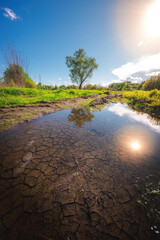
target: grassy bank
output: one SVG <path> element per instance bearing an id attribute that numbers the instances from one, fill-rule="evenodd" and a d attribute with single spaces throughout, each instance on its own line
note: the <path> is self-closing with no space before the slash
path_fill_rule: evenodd
<path id="1" fill-rule="evenodd" d="M 17 88 L 1 88 L 0 91 L 0 107 L 5 106 L 24 105 L 28 105 L 34 103 L 40 102 L 41 101 L 45 101 L 49 102 L 54 101 L 60 99 L 66 98 L 70 98 L 86 96 L 98 93 L 101 93 L 105 91 L 91 90 L 70 90 L 72 89 L 64 90 L 63 89 L 57 90 L 47 90 L 37 89 Z"/>
<path id="2" fill-rule="evenodd" d="M 103 93 L 106 91 L 92 90 L 86 90 L 68 89 L 66 90 L 62 89 L 54 90 L 50 90 L 23 88 L 0 88 L 0 107 L 7 106 L 25 105 L 29 105 L 35 103 L 35 104 L 42 101 L 47 102 L 51 102 L 60 99 L 67 98 L 71 98 L 87 96 L 98 93 Z M 159 116 L 160 116 L 160 89 L 159 91 L 155 89 L 156 90 L 148 91 L 143 91 L 139 90 L 133 91 L 121 91 L 117 93 L 122 93 L 123 97 L 122 96 L 122 101 L 132 105 L 132 106 L 143 111 L 147 111 L 151 113 L 153 113 Z M 86 101 L 88 102 L 81 103 L 85 105 L 87 104 L 87 103 L 91 101 L 91 100 Z M 115 101 L 117 100 L 115 99 L 111 99 Z"/>
<path id="3" fill-rule="evenodd" d="M 160 89 L 159 91 L 155 89 L 156 90 L 148 91 L 143 91 L 139 90 L 135 91 L 122 91 L 123 97 L 123 101 L 129 104 L 130 104 L 136 108 L 139 109 L 152 113 L 156 114 L 156 115 L 160 116 Z"/>

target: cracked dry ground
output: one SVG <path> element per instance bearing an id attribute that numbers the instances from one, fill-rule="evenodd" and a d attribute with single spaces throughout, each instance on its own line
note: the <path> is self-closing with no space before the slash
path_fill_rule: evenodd
<path id="1" fill-rule="evenodd" d="M 0 134 L 0 200 L 0 239 L 3 240 L 34 240 L 52 239 L 81 240 L 100 239 L 111 240 L 120 239 L 124 240 L 135 239 L 158 239 L 156 235 L 150 229 L 152 223 L 149 222 L 144 209 L 138 206 L 136 200 L 141 192 L 147 174 L 151 172 L 156 175 L 159 171 L 156 164 L 152 163 L 152 170 L 147 156 L 135 156 L 146 161 L 144 165 L 134 162 L 135 154 L 126 153 L 122 146 L 117 145 L 117 149 L 113 146 L 114 136 L 114 129 L 110 128 L 108 132 L 96 134 L 94 131 L 88 131 L 90 125 L 88 124 L 81 128 L 76 127 L 73 123 L 68 123 L 66 119 L 59 113 L 46 116 L 40 119 L 22 125 L 6 132 Z M 93 121 L 92 126 L 93 128 L 95 123 Z"/>

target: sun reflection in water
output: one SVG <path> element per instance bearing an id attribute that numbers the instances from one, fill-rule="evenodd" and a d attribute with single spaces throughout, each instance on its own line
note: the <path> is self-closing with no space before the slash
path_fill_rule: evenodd
<path id="1" fill-rule="evenodd" d="M 132 141 L 130 145 L 132 149 L 137 150 L 141 149 L 139 148 L 141 147 L 139 142 L 137 141 Z"/>

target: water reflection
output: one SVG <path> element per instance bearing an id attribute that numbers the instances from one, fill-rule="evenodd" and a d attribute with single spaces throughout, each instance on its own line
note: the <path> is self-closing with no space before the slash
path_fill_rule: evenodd
<path id="1" fill-rule="evenodd" d="M 0 178 L 1 182 L 0 189 L 0 239 L 20 240 L 27 239 L 85 240 L 106 239 L 142 239 L 149 240 L 154 239 L 155 235 L 151 229 L 151 219 L 147 219 L 146 212 L 148 216 L 147 206 L 151 209 L 158 209 L 158 199 L 147 205 L 145 209 L 138 206 L 136 201 L 145 193 L 146 183 L 158 183 L 159 177 L 160 165 L 159 161 L 160 151 L 159 147 L 160 139 L 158 134 L 139 122 L 134 122 L 127 116 L 123 118 L 111 113 L 106 109 L 93 115 L 86 109 L 65 110 L 57 113 L 50 114 L 37 120 L 21 125 L 17 128 L 0 134 Z M 85 127 L 79 128 L 86 122 L 90 122 Z M 70 125 L 67 121 L 75 123 Z"/>
<path id="2" fill-rule="evenodd" d="M 131 124 L 133 125 L 126 126 L 122 128 L 118 131 L 116 135 L 117 143 L 120 147 L 124 152 L 124 154 L 128 152 L 132 155 L 132 153 L 136 153 L 136 155 L 152 155 L 156 150 L 156 143 L 157 141 L 155 133 L 146 128 L 147 127 L 140 126 L 136 124 Z M 138 158 L 140 159 L 136 159 L 137 162 L 141 162 L 144 161 L 144 158 Z M 135 160 L 134 156 L 133 159 L 134 162 Z M 129 159 L 127 160 L 126 158 L 126 161 L 130 161 Z"/>
<path id="3" fill-rule="evenodd" d="M 72 110 L 69 116 L 68 117 L 68 122 L 74 122 L 75 125 L 79 127 L 82 127 L 83 126 L 85 122 L 91 122 L 94 117 L 95 116 L 91 113 L 90 112 L 88 109 L 80 108 L 78 109 L 72 109 Z"/>
<path id="4" fill-rule="evenodd" d="M 143 113 L 140 113 L 129 108 L 127 104 L 124 104 L 118 103 L 108 107 L 108 109 L 107 110 L 114 113 L 119 116 L 121 117 L 125 116 L 130 118 L 130 119 L 135 121 L 140 122 L 148 126 L 154 130 L 158 132 L 160 132 L 160 126 L 157 124 L 160 124 L 158 119 L 156 119 L 156 120 L 147 114 Z"/>
<path id="5" fill-rule="evenodd" d="M 130 144 L 132 149 L 137 150 L 141 149 L 140 148 L 140 143 L 137 141 L 132 141 L 134 142 L 130 142 L 132 143 Z"/>

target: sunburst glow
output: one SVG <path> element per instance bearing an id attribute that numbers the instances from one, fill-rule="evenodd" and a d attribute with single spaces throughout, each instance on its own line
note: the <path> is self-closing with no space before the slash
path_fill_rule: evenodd
<path id="1" fill-rule="evenodd" d="M 131 144 L 131 148 L 135 150 L 139 150 L 140 149 L 140 145 L 138 141 L 133 141 Z"/>
<path id="2" fill-rule="evenodd" d="M 151 7 L 150 6 L 146 13 L 145 22 L 145 28 L 147 35 L 149 35 L 151 37 L 155 37 L 159 36 L 160 38 L 160 26 L 159 28 L 160 20 L 160 0 L 156 0 Z"/>

